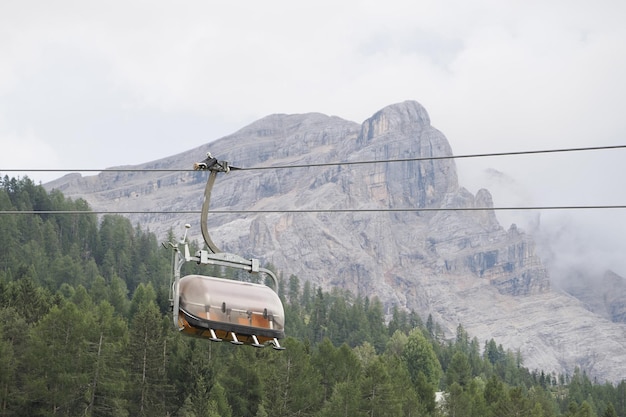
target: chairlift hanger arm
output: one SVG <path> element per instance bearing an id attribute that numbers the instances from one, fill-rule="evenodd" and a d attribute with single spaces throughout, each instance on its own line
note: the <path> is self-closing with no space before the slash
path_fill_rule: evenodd
<path id="1" fill-rule="evenodd" d="M 203 238 L 209 249 L 214 254 L 222 252 L 212 240 L 208 231 L 207 220 L 212 189 L 214 185 L 218 171 L 228 173 L 230 169 L 227 161 L 219 161 L 215 158 L 209 152 L 206 159 L 200 162 L 196 162 L 193 166 L 194 170 L 210 171 L 209 177 L 205 188 L 204 197 L 201 213 L 201 230 Z"/>
<path id="2" fill-rule="evenodd" d="M 251 273 L 257 273 L 261 272 L 271 277 L 273 281 L 275 291 L 278 292 L 278 280 L 274 273 L 264 268 L 259 268 L 259 261 L 256 259 L 245 259 L 237 255 L 226 253 L 219 249 L 216 244 L 212 241 L 208 230 L 207 221 L 209 210 L 211 194 L 218 172 L 229 173 L 231 168 L 227 161 L 219 161 L 208 151 L 205 160 L 193 164 L 194 170 L 210 171 L 209 177 L 205 188 L 204 197 L 201 213 L 201 229 L 203 238 L 209 250 L 208 252 L 201 250 L 196 252 L 195 257 L 190 257 L 187 251 L 185 255 L 186 260 L 193 260 L 200 264 L 205 264 L 223 266 L 246 270 Z"/>

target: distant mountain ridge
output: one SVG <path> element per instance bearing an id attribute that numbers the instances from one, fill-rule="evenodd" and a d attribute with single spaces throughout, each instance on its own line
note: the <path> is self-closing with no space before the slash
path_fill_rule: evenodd
<path id="1" fill-rule="evenodd" d="M 257 121 L 228 136 L 180 154 L 135 166 L 139 168 L 166 168 L 187 170 L 208 151 L 233 165 L 252 169 L 220 174 L 213 192 L 211 208 L 218 210 L 276 210 L 268 213 L 218 214 L 209 215 L 209 228 L 215 242 L 226 251 L 271 262 L 285 278 L 292 274 L 327 289 L 340 286 L 362 296 L 378 296 L 387 308 L 396 304 L 433 317 L 452 334 L 459 323 L 482 341 L 493 338 L 504 347 L 522 352 L 527 368 L 572 373 L 575 365 L 602 379 L 617 381 L 626 376 L 626 326 L 590 312 L 579 300 L 551 289 L 548 274 L 535 250 L 533 239 L 513 225 L 506 231 L 498 222 L 493 211 L 463 211 L 459 208 L 493 207 L 490 193 L 485 188 L 474 195 L 460 186 L 453 158 L 410 161 L 406 159 L 453 156 L 452 150 L 445 136 L 431 125 L 427 111 L 414 100 L 385 107 L 361 124 L 316 113 L 297 115 L 272 115 Z M 85 198 L 96 211 L 185 211 L 201 209 L 206 172 L 106 172 L 86 178 L 74 173 L 44 185 L 47 189 L 58 188 L 67 196 Z M 131 219 L 164 238 L 170 228 L 180 235 L 184 223 L 191 223 L 194 238 L 200 239 L 199 215 L 154 214 L 133 215 Z M 401 160 L 397 162 L 253 170 L 260 167 L 384 160 Z M 324 212 L 283 212 L 287 210 L 329 210 Z M 331 212 L 335 209 L 356 211 Z"/>

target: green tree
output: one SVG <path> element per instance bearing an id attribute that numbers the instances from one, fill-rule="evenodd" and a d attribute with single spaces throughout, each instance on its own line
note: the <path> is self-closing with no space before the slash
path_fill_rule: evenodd
<path id="1" fill-rule="evenodd" d="M 529 389 L 528 393 L 528 397 L 531 403 L 534 404 L 533 414 L 541 413 L 541 417 L 556 417 L 558 414 L 558 404 L 552 391 L 535 386 Z"/>
<path id="2" fill-rule="evenodd" d="M 445 405 L 446 415 L 452 417 L 472 417 L 471 408 L 471 399 L 467 392 L 465 392 L 462 386 L 457 382 L 453 382 L 448 388 L 445 401 Z"/>
<path id="3" fill-rule="evenodd" d="M 128 316 L 130 309 L 130 302 L 128 299 L 128 289 L 125 282 L 116 274 L 113 274 L 110 280 L 108 287 L 108 300 L 111 305 L 114 306 L 116 313 L 122 316 Z"/>
<path id="4" fill-rule="evenodd" d="M 402 357 L 404 353 L 404 350 L 408 341 L 408 336 L 404 333 L 399 330 L 396 330 L 391 337 L 387 343 L 385 354 L 394 356 L 398 357 Z"/>
<path id="5" fill-rule="evenodd" d="M 133 271 L 132 258 L 131 260 L 134 240 L 134 230 L 129 220 L 121 216 L 113 215 L 105 215 L 102 220 L 99 233 L 99 238 L 95 255 L 96 262 L 102 266 L 102 271 L 105 278 L 109 278 L 115 274 L 126 279 L 127 284 L 132 292 L 138 284 L 136 277 L 130 275 Z"/>
<path id="6" fill-rule="evenodd" d="M 326 333 L 327 327 L 327 305 L 321 288 L 318 288 L 316 294 L 312 313 L 311 313 L 309 325 L 310 331 L 310 338 L 313 343 L 318 343 L 322 341 Z"/>
<path id="7" fill-rule="evenodd" d="M 436 410 L 436 399 L 435 395 L 436 389 L 428 380 L 426 376 L 423 372 L 418 372 L 417 376 L 413 384 L 418 397 L 421 408 L 427 414 L 433 414 Z"/>
<path id="8" fill-rule="evenodd" d="M 434 326 L 434 322 L 433 318 L 431 314 L 429 314 L 427 318 L 426 326 L 427 334 L 428 334 L 430 338 L 434 338 L 435 332 Z"/>
<path id="9" fill-rule="evenodd" d="M 367 414 L 361 410 L 360 394 L 360 384 L 356 381 L 352 381 L 350 382 L 341 382 L 335 385 L 330 399 L 326 402 L 319 415 L 321 417 L 367 417 Z"/>
<path id="10" fill-rule="evenodd" d="M 9 407 L 14 408 L 10 404 L 13 393 L 17 391 L 14 383 L 16 376 L 17 364 L 16 357 L 13 346 L 8 340 L 5 340 L 3 329 L 0 328 L 0 415 L 8 415 Z"/>
<path id="11" fill-rule="evenodd" d="M 471 379 L 471 369 L 469 361 L 466 355 L 463 351 L 457 351 L 453 356 L 446 372 L 446 385 L 449 386 L 456 382 L 462 387 L 467 386 Z"/>
<path id="12" fill-rule="evenodd" d="M 226 391 L 222 385 L 218 382 L 216 382 L 211 389 L 209 395 L 210 401 L 213 402 L 206 414 L 198 414 L 201 415 L 208 415 L 211 413 L 209 411 L 212 407 L 220 417 L 232 417 L 232 410 L 228 402 Z"/>
<path id="13" fill-rule="evenodd" d="M 392 380 L 382 359 L 378 358 L 371 361 L 365 368 L 361 385 L 361 410 L 368 416 L 399 416 L 402 412 L 402 408 L 401 393 L 397 391 L 393 385 Z"/>
<path id="14" fill-rule="evenodd" d="M 37 286 L 33 280 L 28 275 L 10 283 L 7 289 L 7 298 L 9 302 L 4 305 L 13 307 L 25 320 L 29 325 L 39 320 L 49 312 L 55 300 L 48 291 L 41 287 Z"/>
<path id="15" fill-rule="evenodd" d="M 442 372 L 441 366 L 434 351 L 431 343 L 427 340 L 419 329 L 414 329 L 409 334 L 406 346 L 404 352 L 404 357 L 409 373 L 415 384 L 419 373 L 423 373 L 429 384 L 435 388 L 438 387 Z"/>
<path id="16" fill-rule="evenodd" d="M 301 301 L 302 306 L 307 310 L 310 310 L 311 308 L 313 296 L 312 295 L 313 289 L 312 291 L 312 286 L 310 281 L 305 281 L 302 292 Z"/>
<path id="17" fill-rule="evenodd" d="M 128 346 L 128 329 L 126 321 L 115 315 L 113 307 L 105 299 L 96 308 L 95 320 L 96 324 L 91 332 L 91 340 L 88 346 L 88 352 L 92 366 L 87 395 L 87 405 L 84 412 L 84 416 L 122 416 L 127 415 L 125 393 L 128 387 L 128 374 L 126 370 L 128 366 L 126 354 Z"/>
<path id="18" fill-rule="evenodd" d="M 484 372 L 485 366 L 480 354 L 480 347 L 478 339 L 475 336 L 470 343 L 468 356 L 468 360 L 470 365 L 471 371 L 472 376 L 477 376 Z"/>
<path id="19" fill-rule="evenodd" d="M 300 295 L 300 283 L 298 277 L 292 274 L 289 278 L 288 300 L 290 304 L 294 305 L 298 304 Z"/>
<path id="20" fill-rule="evenodd" d="M 461 324 L 459 324 L 456 329 L 455 348 L 466 354 L 470 353 L 469 352 L 469 346 L 470 344 L 469 339 L 469 335 Z"/>
<path id="21" fill-rule="evenodd" d="M 596 417 L 596 415 L 593 410 L 592 406 L 586 401 L 583 401 L 580 406 L 575 416 L 578 417 Z"/>
<path id="22" fill-rule="evenodd" d="M 227 365 L 223 375 L 220 379 L 220 383 L 225 387 L 228 400 L 234 416 L 253 417 L 255 416 L 262 401 L 264 389 L 264 381 L 261 377 L 258 370 L 255 350 L 246 348 L 236 349 L 236 351 Z"/>
<path id="23" fill-rule="evenodd" d="M 25 373 L 23 368 L 25 360 L 23 354 L 28 345 L 28 326 L 23 317 L 16 312 L 14 308 L 0 308 L 0 415 L 6 416 L 17 415 L 25 400 L 21 386 L 23 379 L 27 379 L 29 375 Z"/>
<path id="24" fill-rule="evenodd" d="M 489 409 L 486 402 L 484 395 L 485 386 L 485 382 L 480 378 L 473 378 L 465 388 L 464 386 L 464 391 L 469 395 L 470 403 L 470 415 L 473 417 L 484 417 L 489 415 Z"/>
<path id="25" fill-rule="evenodd" d="M 27 370 L 29 377 L 26 383 L 26 393 L 29 399 L 36 399 L 30 403 L 28 414 L 33 415 L 57 414 L 69 416 L 80 415 L 85 409 L 86 388 L 90 380 L 91 358 L 84 353 L 88 350 L 86 336 L 94 326 L 92 317 L 79 310 L 72 302 L 66 302 L 61 308 L 55 307 L 35 326 L 30 334 L 31 338 L 27 354 Z"/>
<path id="26" fill-rule="evenodd" d="M 129 371 L 130 383 L 128 393 L 129 412 L 132 416 L 151 416 L 164 414 L 167 388 L 165 378 L 165 367 L 166 363 L 161 316 L 157 306 L 152 300 L 139 304 L 138 310 L 131 321 L 129 342 L 130 362 Z"/>
<path id="27" fill-rule="evenodd" d="M 487 404 L 489 406 L 493 409 L 500 398 L 504 397 L 505 393 L 504 387 L 502 382 L 498 379 L 496 375 L 492 375 L 490 379 L 487 381 L 484 392 L 484 396 Z"/>
<path id="28" fill-rule="evenodd" d="M 373 345 L 368 342 L 366 342 L 359 346 L 355 347 L 353 350 L 354 354 L 356 355 L 363 367 L 367 367 L 369 365 L 378 358 L 376 351 Z"/>
<path id="29" fill-rule="evenodd" d="M 369 303 L 365 312 L 368 324 L 367 329 L 370 335 L 370 341 L 375 348 L 377 353 L 381 353 L 384 351 L 388 338 L 388 331 L 385 325 L 385 321 L 383 309 L 383 305 L 377 297 L 374 297 Z"/>
<path id="30" fill-rule="evenodd" d="M 404 362 L 400 356 L 386 354 L 381 357 L 383 364 L 389 375 L 393 391 L 398 397 L 400 403 L 401 411 L 399 415 L 412 416 L 419 416 L 427 414 L 427 405 L 434 411 L 434 392 L 432 398 L 429 396 L 429 401 L 425 403 L 421 401 L 415 386 L 412 382 L 409 374 Z M 407 335 L 401 334 L 405 337 Z"/>
<path id="31" fill-rule="evenodd" d="M 350 341 L 347 343 L 352 343 L 354 339 L 360 337 L 356 334 L 360 331 L 358 321 L 353 318 L 355 317 L 349 316 L 349 308 L 347 299 L 340 295 L 339 291 L 333 291 L 332 300 L 330 304 L 327 316 L 328 320 L 323 334 L 330 339 L 334 345 L 340 345 L 348 340 L 347 336 L 350 335 Z M 316 302 L 316 307 L 331 297 L 318 294 L 321 301 Z M 366 320 L 363 314 L 361 324 Z"/>
<path id="32" fill-rule="evenodd" d="M 108 300 L 109 296 L 109 288 L 108 288 L 105 280 L 102 276 L 98 275 L 94 279 L 91 284 L 89 291 L 89 295 L 91 299 L 97 302 L 104 300 Z"/>
<path id="33" fill-rule="evenodd" d="M 312 358 L 312 363 L 315 368 L 319 372 L 323 389 L 323 398 L 325 402 L 332 393 L 335 384 L 346 381 L 356 381 L 360 380 L 361 374 L 361 365 L 359 359 L 349 347 L 345 344 L 338 348 L 334 347 L 327 337 L 317 347 Z"/>
<path id="34" fill-rule="evenodd" d="M 129 312 L 131 318 L 139 311 L 142 305 L 153 303 L 156 305 L 156 292 L 153 287 L 150 283 L 146 285 L 142 283 L 136 288 L 131 301 L 130 306 L 130 314 Z"/>
<path id="35" fill-rule="evenodd" d="M 602 417 L 618 417 L 618 415 L 614 407 L 610 402 L 602 415 Z"/>
<path id="36" fill-rule="evenodd" d="M 409 328 L 408 315 L 405 310 L 399 310 L 397 305 L 394 305 L 392 309 L 392 317 L 388 325 L 388 333 L 391 337 L 396 331 L 407 334 L 411 329 Z"/>
<path id="37" fill-rule="evenodd" d="M 514 387 L 504 391 L 504 395 L 499 398 L 493 409 L 495 410 L 495 415 L 505 417 L 513 417 L 530 415 L 532 405 L 528 399 L 524 394 L 522 387 Z"/>
<path id="38" fill-rule="evenodd" d="M 502 361 L 505 355 L 501 345 L 499 347 L 496 343 L 494 339 L 490 339 L 490 341 L 485 344 L 484 355 L 492 365 L 494 365 Z"/>
<path id="39" fill-rule="evenodd" d="M 269 417 L 270 415 L 265 409 L 265 407 L 263 403 L 262 402 L 259 406 L 255 415 L 255 417 Z"/>
<path id="40" fill-rule="evenodd" d="M 259 355 L 261 372 L 265 379 L 263 399 L 264 409 L 270 415 L 287 415 L 310 416 L 322 406 L 322 389 L 311 389 L 315 387 L 320 387 L 320 375 L 311 363 L 311 356 L 305 344 L 292 338 L 287 338 L 284 342 L 286 350 L 281 352 L 265 349 Z"/>
<path id="41" fill-rule="evenodd" d="M 83 278 L 85 274 L 81 263 L 68 255 L 63 255 L 63 256 L 55 258 L 50 263 L 48 279 L 48 286 L 53 290 L 59 287 L 62 283 L 66 283 L 76 288 L 79 285 L 86 285 L 86 284 Z"/>
<path id="42" fill-rule="evenodd" d="M 618 415 L 621 416 L 626 416 L 626 379 L 624 379 L 617 385 L 615 395 L 615 400 L 613 404 Z"/>
<path id="43" fill-rule="evenodd" d="M 193 403 L 191 396 L 191 395 L 186 397 L 182 407 L 179 408 L 176 414 L 176 417 L 197 417 L 197 416 L 194 410 Z M 220 414 L 216 414 L 217 417 Z"/>

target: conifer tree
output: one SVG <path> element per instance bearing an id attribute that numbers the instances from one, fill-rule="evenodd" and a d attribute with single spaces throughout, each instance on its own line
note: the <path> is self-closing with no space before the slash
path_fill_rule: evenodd
<path id="1" fill-rule="evenodd" d="M 402 404 L 399 391 L 395 390 L 390 376 L 384 363 L 381 358 L 377 358 L 369 363 L 365 368 L 361 385 L 361 410 L 368 416 L 399 416 L 402 412 Z"/>
<path id="2" fill-rule="evenodd" d="M 361 410 L 360 393 L 360 387 L 358 381 L 353 381 L 349 382 L 340 382 L 333 388 L 333 392 L 328 402 L 326 402 L 319 415 L 321 417 L 367 417 L 365 412 Z"/>
<path id="3" fill-rule="evenodd" d="M 471 379 L 471 369 L 468 358 L 465 353 L 461 351 L 457 351 L 453 356 L 446 372 L 446 385 L 450 386 L 454 383 L 458 383 L 462 387 L 467 386 Z"/>
<path id="4" fill-rule="evenodd" d="M 125 395 L 128 385 L 128 375 L 127 370 L 128 362 L 126 354 L 128 346 L 128 328 L 125 320 L 115 314 L 114 309 L 105 299 L 95 308 L 95 325 L 90 334 L 90 338 L 87 352 L 91 357 L 92 368 L 86 398 L 87 404 L 83 415 L 97 417 L 125 415 L 127 405 Z"/>
<path id="5" fill-rule="evenodd" d="M 429 383 L 434 388 L 439 387 L 439 382 L 442 372 L 441 366 L 434 352 L 432 344 L 427 340 L 419 329 L 415 329 L 410 332 L 404 352 L 404 356 L 409 372 L 413 381 L 416 382 L 419 373 L 423 373 Z"/>
<path id="6" fill-rule="evenodd" d="M 164 340 L 162 330 L 162 322 L 160 313 L 154 301 L 149 300 L 140 304 L 137 311 L 132 320 L 130 328 L 129 354 L 130 362 L 129 366 L 130 376 L 130 383 L 128 393 L 129 412 L 135 416 L 151 416 L 164 414 L 167 389 L 165 375 Z"/>
<path id="7" fill-rule="evenodd" d="M 38 400 L 30 404 L 31 408 L 29 414 L 36 415 L 48 413 L 65 415 L 69 416 L 78 415 L 84 410 L 90 373 L 92 366 L 91 358 L 87 353 L 87 344 L 85 336 L 94 326 L 92 316 L 84 311 L 80 311 L 73 303 L 68 301 L 60 308 L 56 306 L 33 328 L 27 354 L 27 370 L 29 377 L 26 386 L 27 398 Z"/>
<path id="8" fill-rule="evenodd" d="M 602 415 L 602 417 L 618 417 L 617 413 L 612 403 L 609 403 L 604 412 Z"/>
<path id="9" fill-rule="evenodd" d="M 263 399 L 264 410 L 270 415 L 289 415 L 310 416 L 322 406 L 322 392 L 319 373 L 313 367 L 311 363 L 311 357 L 303 343 L 288 337 L 284 342 L 286 350 L 281 352 L 265 349 L 259 354 L 259 361 L 260 369 L 265 381 Z"/>
<path id="10" fill-rule="evenodd" d="M 255 416 L 258 408 L 262 401 L 265 381 L 261 378 L 257 366 L 258 362 L 255 351 L 249 347 L 243 347 L 236 350 L 226 367 L 220 381 L 226 392 L 227 399 L 232 409 L 233 416 Z"/>
<path id="11" fill-rule="evenodd" d="M 3 306 L 0 310 L 0 415 L 5 416 L 16 415 L 21 408 L 22 403 L 26 400 L 23 395 L 23 391 L 19 388 L 24 379 L 28 379 L 30 375 L 24 373 L 24 359 L 23 355 L 28 343 L 28 326 L 23 317 L 18 314 L 13 308 Z"/>

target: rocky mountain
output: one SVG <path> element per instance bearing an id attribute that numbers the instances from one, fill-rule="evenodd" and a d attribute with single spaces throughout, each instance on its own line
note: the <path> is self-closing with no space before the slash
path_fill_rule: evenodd
<path id="1" fill-rule="evenodd" d="M 169 228 L 181 235 L 184 223 L 191 223 L 194 238 L 200 240 L 199 214 L 208 173 L 190 171 L 193 162 L 203 159 L 207 151 L 243 169 L 220 175 L 213 190 L 211 209 L 219 212 L 208 216 L 212 240 L 225 251 L 270 262 L 284 278 L 292 274 L 327 289 L 340 286 L 362 296 L 378 296 L 387 308 L 396 305 L 412 309 L 424 316 L 430 314 L 452 335 L 459 323 L 482 341 L 493 338 L 507 348 L 521 351 L 527 368 L 571 373 L 577 365 L 600 379 L 619 381 L 626 375 L 626 327 L 588 309 L 580 300 L 551 288 L 548 273 L 535 250 L 533 239 L 513 225 L 506 230 L 499 224 L 492 210 L 466 210 L 473 208 L 493 207 L 490 192 L 482 188 L 475 196 L 459 184 L 451 147 L 443 134 L 432 126 L 426 110 L 417 102 L 409 101 L 385 107 L 361 124 L 320 114 L 270 115 L 228 136 L 174 156 L 131 167 L 142 169 L 181 169 L 176 172 L 103 172 L 94 176 L 71 174 L 45 185 L 47 189 L 58 188 L 70 197 L 84 197 L 96 211 L 172 211 L 178 214 L 136 214 L 131 219 L 164 238 Z M 265 211 L 231 214 L 229 210 Z M 396 161 L 357 164 L 361 161 Z"/>

